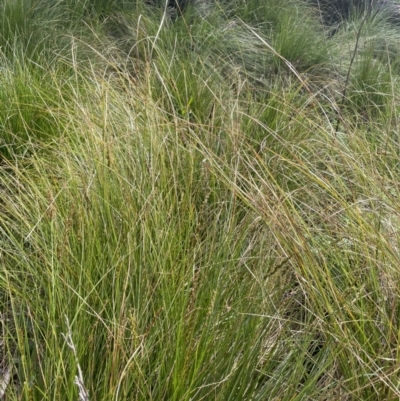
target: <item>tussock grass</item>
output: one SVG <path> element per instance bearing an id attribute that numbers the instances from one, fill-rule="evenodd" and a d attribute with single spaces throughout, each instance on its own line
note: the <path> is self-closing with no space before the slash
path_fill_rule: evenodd
<path id="1" fill-rule="evenodd" d="M 1 332 L 0 389 L 9 399 L 150 400 L 387 400 L 399 397 L 397 366 L 399 362 L 399 209 L 398 65 L 396 28 L 387 26 L 384 16 L 362 14 L 343 23 L 334 36 L 326 36 L 317 15 L 300 2 L 222 2 L 201 14 L 189 8 L 172 19 L 164 9 L 138 2 L 72 2 L 45 4 L 21 1 L 4 3 L 0 39 L 0 125 L 1 129 L 0 206 L 0 272 Z M 62 27 L 58 38 L 49 34 Z"/>

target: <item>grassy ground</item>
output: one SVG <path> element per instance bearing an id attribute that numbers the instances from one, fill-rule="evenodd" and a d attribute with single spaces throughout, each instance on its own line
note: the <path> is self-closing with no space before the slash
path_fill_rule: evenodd
<path id="1" fill-rule="evenodd" d="M 189 8 L 172 20 L 162 7 L 149 7 L 138 1 L 66 0 L 62 2 L 26 0 L 0 1 L 0 314 L 1 321 L 0 396 L 10 400 L 188 400 L 395 400 L 399 399 L 400 329 L 400 164 L 399 110 L 400 32 L 382 13 L 355 11 L 333 31 L 321 25 L 319 13 L 300 0 L 257 0 L 220 2 L 200 14 Z"/>

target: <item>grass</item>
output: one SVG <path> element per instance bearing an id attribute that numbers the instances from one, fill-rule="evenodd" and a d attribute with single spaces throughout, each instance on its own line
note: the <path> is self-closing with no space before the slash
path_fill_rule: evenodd
<path id="1" fill-rule="evenodd" d="M 387 22 L 387 15 L 354 11 L 331 35 L 322 27 L 318 13 L 298 0 L 279 5 L 275 0 L 219 3 L 200 14 L 189 7 L 173 21 L 162 8 L 138 2 L 71 1 L 51 4 L 21 0 L 14 2 L 4 1 L 0 32 L 0 192 L 0 258 L 1 350 L 0 393 L 11 400 L 339 400 L 392 400 L 399 398 L 399 229 L 400 219 L 398 111 L 399 107 L 398 28 Z"/>

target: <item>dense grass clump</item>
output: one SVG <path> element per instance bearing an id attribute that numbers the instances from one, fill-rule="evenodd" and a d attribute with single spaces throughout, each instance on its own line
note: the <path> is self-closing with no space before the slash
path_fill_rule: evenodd
<path id="1" fill-rule="evenodd" d="M 0 396 L 12 400 L 310 400 L 388 400 L 400 397 L 398 378 L 400 314 L 399 269 L 400 224 L 399 49 L 399 29 L 388 21 L 388 13 L 355 9 L 333 27 L 323 26 L 318 10 L 302 0 L 222 1 L 209 4 L 191 3 L 178 12 L 153 1 L 7 1 L 1 2 L 0 35 L 0 319 L 1 323 Z"/>

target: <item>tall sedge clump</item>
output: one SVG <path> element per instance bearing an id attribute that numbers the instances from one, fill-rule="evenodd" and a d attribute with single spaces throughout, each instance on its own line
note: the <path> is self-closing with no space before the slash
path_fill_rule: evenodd
<path id="1" fill-rule="evenodd" d="M 105 81 L 97 80 L 93 82 L 91 101 L 78 97 L 76 109 L 68 108 L 67 125 L 76 128 L 76 135 L 66 136 L 44 155 L 33 154 L 30 170 L 11 169 L 20 180 L 14 180 L 5 172 L 2 186 L 9 188 L 4 203 L 8 213 L 1 217 L 8 234 L 5 262 L 13 259 L 11 249 L 21 247 L 27 281 L 19 282 L 17 272 L 10 273 L 4 292 L 12 294 L 25 294 L 25 286 L 35 288 L 35 297 L 19 296 L 15 319 L 19 327 L 18 345 L 21 358 L 17 383 L 32 383 L 21 390 L 24 395 L 34 397 L 43 392 L 56 397 L 60 394 L 75 394 L 75 359 L 59 335 L 63 312 L 69 311 L 74 329 L 74 349 L 79 350 L 79 363 L 85 375 L 85 390 L 101 398 L 112 392 L 122 398 L 148 399 L 152 398 L 187 399 L 206 396 L 217 388 L 223 398 L 231 392 L 241 397 L 257 388 L 256 378 L 265 375 L 255 370 L 267 325 L 262 318 L 251 315 L 257 304 L 252 298 L 252 276 L 245 267 L 254 237 L 252 217 L 244 220 L 235 212 L 241 209 L 230 202 L 232 195 L 210 176 L 204 159 L 189 142 L 183 145 L 178 130 L 185 130 L 186 124 L 169 121 L 169 116 L 144 96 L 132 98 L 127 94 L 122 95 Z M 20 185 L 29 190 L 14 198 L 14 185 Z M 35 353 L 35 364 L 26 363 L 26 354 Z M 121 128 L 128 133 L 118 138 L 114 134 Z M 47 377 L 57 373 L 57 380 L 48 384 Z M 137 119 L 132 119 L 132 106 L 138 113 Z M 247 348 L 245 340 L 251 339 L 251 347 Z M 236 228 L 243 229 L 243 234 L 237 235 Z M 107 376 L 107 385 L 99 385 Z M 39 374 L 35 373 L 35 366 L 40 366 Z"/>
<path id="2" fill-rule="evenodd" d="M 304 71 L 312 67 L 320 66 L 327 61 L 327 56 L 323 32 L 316 18 L 311 10 L 299 2 L 291 1 L 283 3 L 275 0 L 262 1 L 256 0 L 252 0 L 244 3 L 242 2 L 233 3 L 233 15 L 254 27 L 259 32 L 265 35 L 266 39 L 276 52 L 293 64 L 295 67 Z M 275 57 L 274 62 L 279 71 L 282 65 L 281 60 Z"/>
<path id="3" fill-rule="evenodd" d="M 341 88 L 336 87 L 341 93 L 338 107 L 350 105 L 350 111 L 355 107 L 358 111 L 357 116 L 363 115 L 364 122 L 370 118 L 385 117 L 387 107 L 392 104 L 391 99 L 393 92 L 394 72 L 397 68 L 397 42 L 398 32 L 388 25 L 385 12 L 372 7 L 366 12 L 355 16 L 351 21 L 344 23 L 332 39 L 331 55 L 335 63 L 336 74 L 341 77 Z"/>
<path id="4" fill-rule="evenodd" d="M 16 24 L 1 25 L 0 102 L 0 394 L 10 400 L 171 400 L 175 401 L 226 400 L 385 400 L 398 398 L 399 267 L 400 211 L 399 197 L 398 34 L 378 13 L 371 18 L 355 14 L 334 31 L 325 30 L 303 1 L 214 1 L 204 14 L 189 6 L 177 15 L 151 2 L 98 1 L 30 2 L 3 2 L 6 18 Z"/>
<path id="5" fill-rule="evenodd" d="M 336 140 L 326 132 L 320 139 L 311 135 L 300 143 L 296 137 L 287 137 L 281 149 L 267 142 L 257 153 L 242 154 L 241 162 L 244 167 L 231 182 L 216 162 L 214 172 L 229 185 L 235 187 L 239 196 L 257 213 L 271 231 L 277 252 L 276 268 L 266 275 L 273 280 L 276 273 L 292 272 L 285 283 L 289 288 L 282 299 L 283 305 L 290 302 L 288 333 L 296 333 L 293 351 L 302 362 L 298 365 L 292 360 L 283 366 L 292 372 L 296 369 L 304 375 L 301 380 L 293 385 L 303 389 L 299 394 L 303 394 L 311 389 L 318 399 L 329 389 L 339 396 L 346 393 L 342 383 L 350 383 L 360 398 L 366 398 L 378 393 L 387 397 L 397 393 L 393 371 L 394 359 L 386 360 L 383 355 L 393 355 L 396 345 L 390 321 L 398 312 L 398 297 L 388 295 L 393 289 L 393 281 L 398 275 L 396 249 L 398 239 L 387 219 L 396 219 L 398 202 L 387 191 L 394 176 L 382 167 L 391 159 L 392 139 L 381 131 L 379 122 L 371 128 L 380 135 L 372 145 L 360 130 L 345 138 Z M 297 118 L 304 124 L 309 112 L 305 109 Z M 377 380 L 366 379 L 372 374 L 377 374 Z M 386 311 L 394 307 L 390 319 Z"/>

